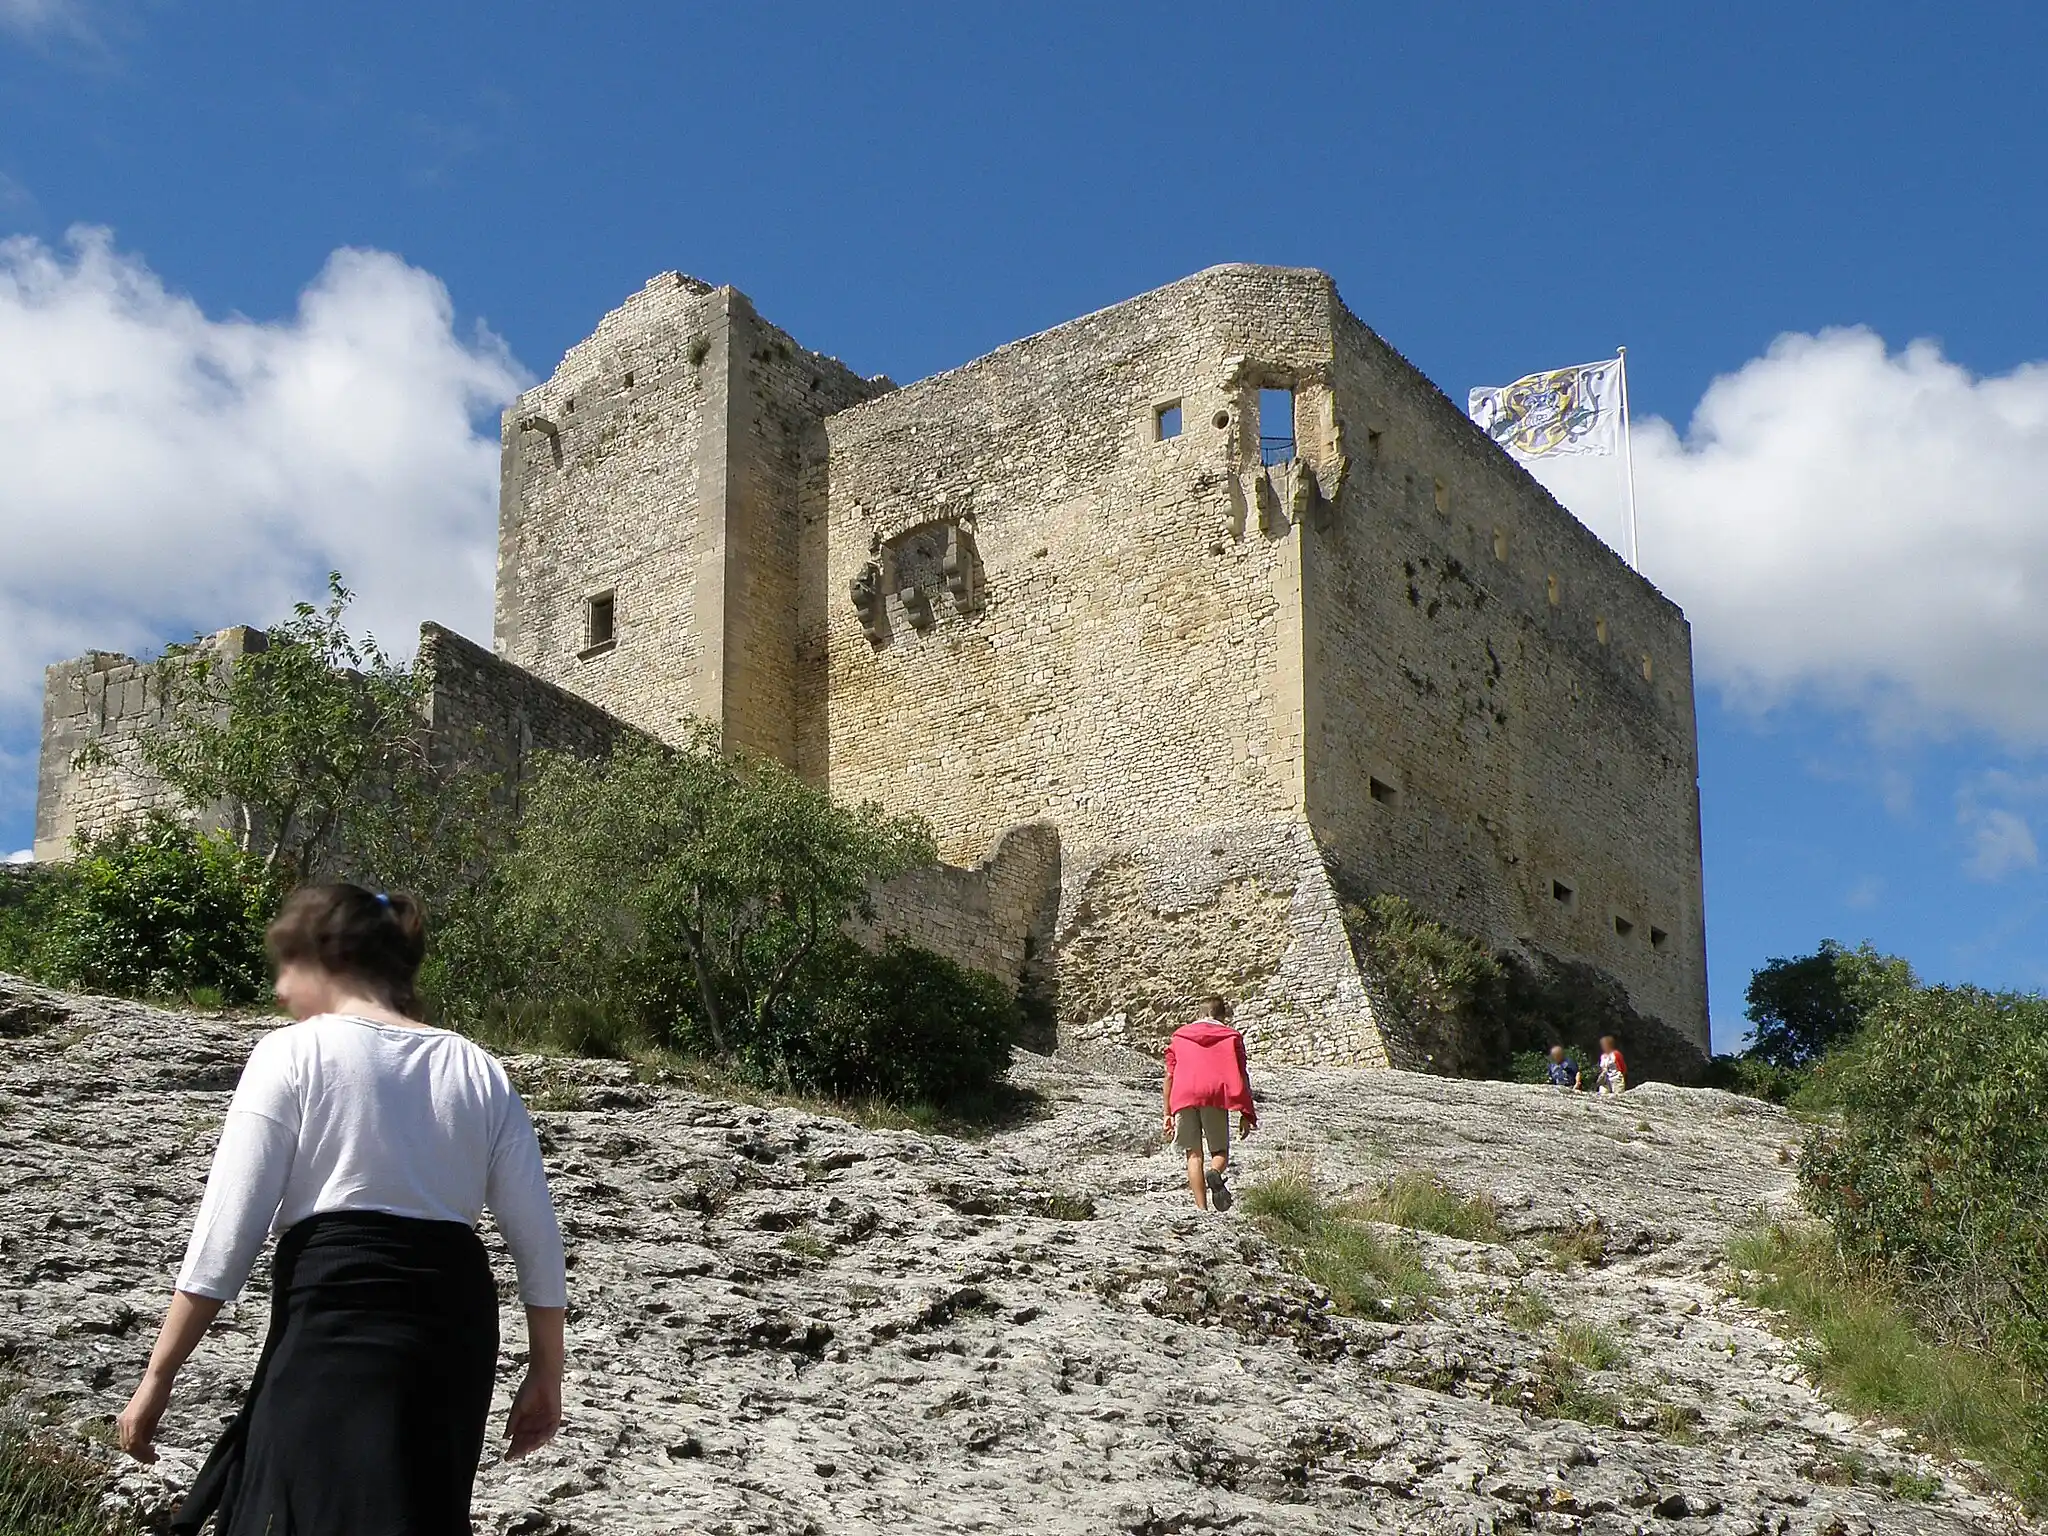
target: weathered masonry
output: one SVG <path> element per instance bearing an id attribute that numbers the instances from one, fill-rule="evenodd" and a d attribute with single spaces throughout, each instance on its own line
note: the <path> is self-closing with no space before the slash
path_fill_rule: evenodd
<path id="1" fill-rule="evenodd" d="M 1703 1053 L 1708 1037 L 1690 635 L 1682 614 L 1589 533 L 1340 301 L 1329 277 L 1307 269 L 1216 267 L 901 389 L 815 353 L 762 318 L 741 292 L 667 273 L 630 298 L 505 414 L 494 657 L 434 630 L 465 730 L 502 734 L 501 767 L 535 744 L 595 750 L 621 725 L 671 739 L 702 718 L 732 747 L 776 757 L 834 793 L 929 817 L 950 863 L 884 891 L 883 926 L 1051 992 L 1063 1038 L 1149 1045 L 1211 988 L 1240 999 L 1239 1020 L 1267 1056 L 1351 1064 L 1412 1063 L 1413 1046 L 1379 1024 L 1344 923 L 1342 900 L 1388 891 L 1498 947 L 1604 979 L 1656 1033 Z M 80 784 L 67 768 L 82 741 L 147 727 L 148 687 L 123 659 L 91 658 L 51 670 L 39 851 L 54 852 L 100 808 L 148 796 L 147 784 Z"/>
<path id="2" fill-rule="evenodd" d="M 1054 984 L 1063 1032 L 1147 1040 L 1212 985 L 1243 997 L 1240 1018 L 1267 1051 L 1334 1062 L 1389 1059 L 1345 937 L 1336 892 L 1392 891 L 1492 943 L 1597 969 L 1624 988 L 1633 1007 L 1704 1050 L 1707 1022 L 1690 635 L 1681 613 L 1604 547 L 1343 304 L 1320 272 L 1231 265 L 1210 270 L 903 388 L 856 375 L 765 322 L 741 293 L 670 273 L 632 297 L 505 416 L 496 648 L 502 657 L 661 736 L 694 715 L 718 722 L 729 744 L 779 757 L 835 793 L 929 816 L 950 858 L 995 891 L 973 953 L 1038 966 Z M 894 894 L 897 924 L 959 949 L 963 915 L 942 881 Z M 1042 900 L 1004 864 L 1028 846 Z"/>

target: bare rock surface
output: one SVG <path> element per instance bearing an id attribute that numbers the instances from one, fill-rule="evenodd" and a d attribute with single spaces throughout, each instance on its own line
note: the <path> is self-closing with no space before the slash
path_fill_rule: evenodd
<path id="1" fill-rule="evenodd" d="M 1339 1190 L 1415 1167 L 1500 1202 L 1505 1242 L 1415 1237 L 1444 1291 L 1416 1315 L 1382 1322 L 1341 1318 L 1240 1214 L 1200 1216 L 1186 1203 L 1178 1157 L 1159 1143 L 1157 1087 L 1148 1070 L 1025 1057 L 1014 1076 L 1047 1100 L 1043 1115 L 982 1142 L 880 1130 L 796 1111 L 706 1100 L 602 1063 L 521 1062 L 572 1252 L 568 1428 L 558 1444 L 518 1465 L 488 1460 L 478 1483 L 478 1530 L 527 1536 L 628 1533 L 1199 1532 L 1674 1532 L 1812 1535 L 2034 1531 L 1965 1469 L 1935 1463 L 1824 1404 L 1767 1318 L 1727 1295 L 1723 1250 L 1730 1231 L 1790 1195 L 1795 1124 L 1772 1108 L 1716 1092 L 1645 1086 L 1617 1101 L 1391 1072 L 1263 1073 L 1264 1130 L 1239 1151 L 1239 1186 L 1286 1163 Z M 140 1371 L 192 1218 L 228 1092 L 265 1021 L 193 1016 L 0 981 L 0 1360 L 28 1384 L 15 1403 L 100 1442 Z M 236 1403 L 262 1340 L 268 1274 L 261 1269 L 181 1377 L 155 1469 L 129 1471 L 123 1484 L 148 1508 L 175 1498 Z M 1570 1322 L 1596 1325 L 1622 1348 L 1582 1383 L 1618 1407 L 1619 1427 L 1538 1415 L 1545 1357 Z M 509 1266 L 494 1240 L 505 1307 L 500 1415 L 521 1369 Z M 1543 1239 L 1563 1232 L 1598 1261 L 1560 1263 Z"/>

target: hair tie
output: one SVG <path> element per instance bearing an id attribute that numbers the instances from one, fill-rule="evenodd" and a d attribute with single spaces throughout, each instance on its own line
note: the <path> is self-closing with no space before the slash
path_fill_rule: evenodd
<path id="1" fill-rule="evenodd" d="M 380 906 L 389 909 L 391 904 L 388 894 L 381 892 L 372 893 L 376 901 Z"/>

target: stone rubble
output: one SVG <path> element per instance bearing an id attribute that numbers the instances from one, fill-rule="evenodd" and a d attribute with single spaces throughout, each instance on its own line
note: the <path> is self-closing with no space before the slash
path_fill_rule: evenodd
<path id="1" fill-rule="evenodd" d="M 725 1103 L 638 1082 L 622 1064 L 521 1061 L 571 1247 L 571 1354 L 565 1436 L 520 1465 L 488 1460 L 478 1482 L 477 1529 L 501 1536 L 644 1533 L 1114 1532 L 1705 1533 L 1781 1536 L 2037 1531 L 1972 1475 L 1828 1408 L 1762 1314 L 1728 1296 L 1723 1250 L 1731 1230 L 1790 1199 L 1795 1122 L 1768 1106 L 1708 1091 L 1645 1085 L 1620 1101 L 1390 1072 L 1263 1073 L 1263 1130 L 1241 1149 L 1238 1184 L 1305 1162 L 1333 1190 L 1418 1167 L 1500 1201 L 1506 1244 L 1416 1237 L 1445 1292 L 1407 1321 L 1341 1319 L 1241 1215 L 1202 1216 L 1187 1205 L 1177 1156 L 1162 1147 L 1149 1063 L 1025 1057 L 1013 1075 L 1047 1101 L 1041 1116 L 981 1141 L 877 1130 L 790 1109 Z M 12 1402 L 100 1448 L 145 1359 L 235 1077 L 265 1020 L 186 1015 L 0 981 L 0 1363 L 26 1382 Z M 261 1269 L 180 1379 L 156 1469 L 127 1469 L 121 1487 L 148 1510 L 173 1500 L 236 1402 L 261 1342 L 268 1275 Z M 1623 1429 L 1537 1416 L 1527 1408 L 1550 1332 L 1571 1319 L 1597 1324 L 1623 1343 L 1626 1357 L 1588 1382 L 1623 1402 Z M 500 1414 L 519 1373 L 523 1329 L 495 1239 L 505 1309 Z M 1564 1268 L 1540 1240 L 1550 1233 L 1591 1233 L 1602 1262 Z M 1534 1296 L 1557 1320 L 1522 1329 L 1513 1302 Z"/>

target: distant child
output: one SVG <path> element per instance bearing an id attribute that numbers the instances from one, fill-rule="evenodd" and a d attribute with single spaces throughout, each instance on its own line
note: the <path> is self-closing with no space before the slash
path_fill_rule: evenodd
<path id="1" fill-rule="evenodd" d="M 1557 1045 L 1550 1048 L 1546 1072 L 1550 1084 L 1567 1089 L 1578 1090 L 1582 1084 L 1582 1072 L 1576 1061 L 1568 1056 L 1563 1046 Z"/>
<path id="2" fill-rule="evenodd" d="M 1240 1135 L 1250 1137 L 1258 1122 L 1250 1088 L 1243 1036 L 1228 1024 L 1229 1006 L 1221 997 L 1206 998 L 1203 1016 L 1177 1030 L 1166 1046 L 1164 1080 L 1165 1136 L 1186 1154 L 1188 1187 L 1196 1207 L 1207 1210 L 1213 1193 L 1216 1210 L 1228 1210 L 1233 1200 L 1225 1182 L 1229 1148 L 1229 1110 L 1240 1111 Z M 1205 1171 L 1204 1146 L 1209 1154 Z"/>
<path id="3" fill-rule="evenodd" d="M 1623 1056 L 1614 1036 L 1603 1036 L 1600 1040 L 1600 1052 L 1597 1075 L 1597 1092 L 1601 1094 L 1620 1094 L 1626 1090 L 1626 1068 Z"/>

